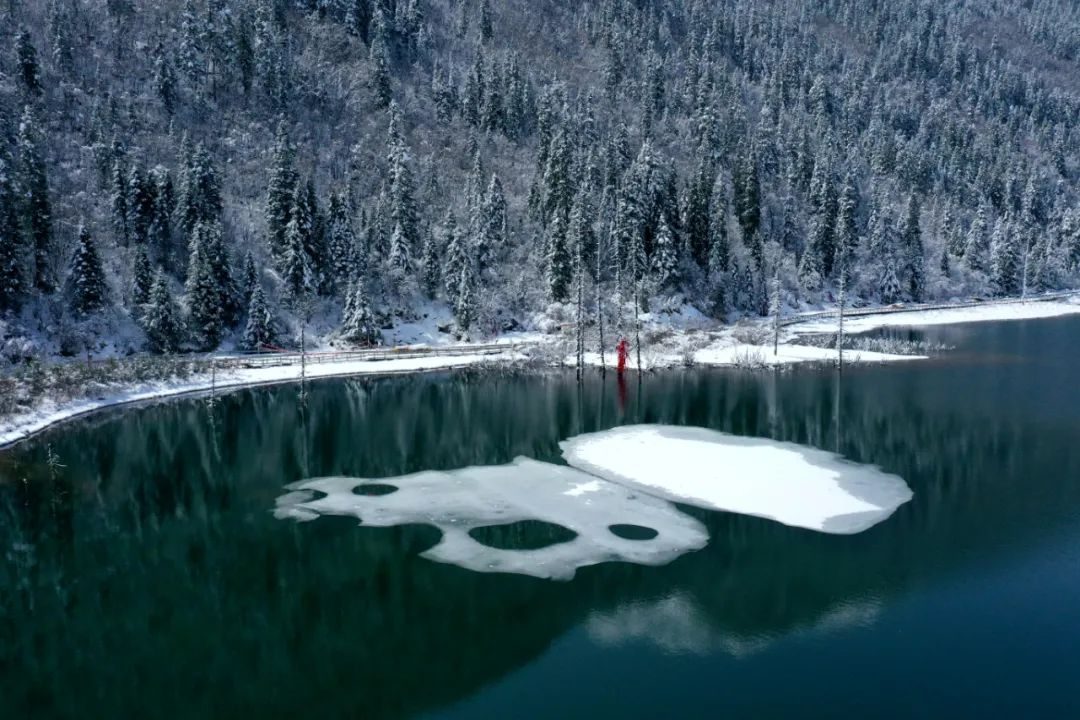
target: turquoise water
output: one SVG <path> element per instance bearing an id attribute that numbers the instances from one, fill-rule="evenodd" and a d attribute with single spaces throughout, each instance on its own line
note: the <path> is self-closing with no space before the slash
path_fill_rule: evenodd
<path id="1" fill-rule="evenodd" d="M 931 361 L 834 370 L 803 368 L 778 374 L 696 369 L 651 375 L 625 384 L 591 375 L 581 387 L 568 375 L 449 374 L 314 383 L 305 409 L 289 386 L 232 393 L 217 401 L 184 400 L 102 414 L 58 428 L 0 456 L 0 683 L 5 717 L 298 717 L 837 717 L 1076 717 L 1080 710 L 1072 685 L 1080 664 L 1080 398 L 1080 318 L 977 324 L 909 332 L 957 349 Z M 759 519 L 682 507 L 709 529 L 710 544 L 661 568 L 612 563 L 581 569 L 569 583 L 474 572 L 417 557 L 438 541 L 438 531 L 422 524 L 380 530 L 340 517 L 301 523 L 275 518 L 272 512 L 287 483 L 318 476 L 388 477 L 421 470 L 504 463 L 519 455 L 560 463 L 557 442 L 574 434 L 635 422 L 696 425 L 832 449 L 905 478 L 916 496 L 884 522 L 857 536 L 828 536 Z M 499 544 L 542 545 L 553 529 L 534 523 L 497 538 Z M 64 467 L 49 468 L 49 449 Z"/>

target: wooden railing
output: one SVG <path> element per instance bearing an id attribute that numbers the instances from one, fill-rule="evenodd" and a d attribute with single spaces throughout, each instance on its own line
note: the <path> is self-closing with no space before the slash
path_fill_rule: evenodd
<path id="1" fill-rule="evenodd" d="M 319 364 L 356 361 L 381 361 L 427 357 L 455 357 L 475 355 L 493 355 L 520 351 L 535 344 L 519 342 L 513 343 L 463 345 L 441 347 L 405 346 L 386 348 L 381 347 L 349 350 L 320 351 L 301 353 L 296 351 L 274 352 L 246 352 L 207 356 L 206 361 L 221 369 L 232 368 L 254 368 L 300 364 L 302 360 L 308 364 Z"/>

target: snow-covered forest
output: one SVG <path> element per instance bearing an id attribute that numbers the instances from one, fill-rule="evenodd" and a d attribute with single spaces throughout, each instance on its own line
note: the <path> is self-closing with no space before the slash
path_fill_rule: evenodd
<path id="1" fill-rule="evenodd" d="M 457 332 L 476 338 L 516 327 L 542 313 L 593 324 L 602 305 L 609 324 L 637 311 L 688 304 L 718 320 L 832 302 L 841 286 L 852 303 L 888 303 L 974 295 L 1006 295 L 1080 283 L 1080 5 L 1072 0 L 580 0 L 4 0 L 0 15 L 0 342 L 8 362 L 49 354 L 156 352 L 297 344 L 302 332 L 346 343 L 372 343 L 384 327 L 448 307 Z"/>

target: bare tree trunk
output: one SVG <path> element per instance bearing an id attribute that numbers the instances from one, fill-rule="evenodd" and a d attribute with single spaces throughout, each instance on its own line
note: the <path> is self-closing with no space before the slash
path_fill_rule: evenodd
<path id="1" fill-rule="evenodd" d="M 635 302 L 634 309 L 635 331 L 635 341 L 637 368 L 640 380 L 641 366 L 641 359 L 640 322 L 639 310 L 640 306 L 640 295 L 641 291 L 640 284 L 640 280 L 635 280 Z"/>
<path id="2" fill-rule="evenodd" d="M 597 236 L 596 249 L 596 305 L 598 329 L 598 339 L 600 359 L 600 363 L 602 376 L 606 376 L 606 364 L 604 342 L 604 328 L 602 304 L 601 275 L 602 266 L 601 257 L 602 256 L 600 239 Z"/>
<path id="3" fill-rule="evenodd" d="M 774 275 L 771 301 L 773 318 L 774 357 L 778 356 L 778 344 L 780 325 L 780 289 L 778 273 Z"/>
<path id="4" fill-rule="evenodd" d="M 846 272 L 843 268 L 840 275 L 839 304 L 840 308 L 837 340 L 838 356 L 838 370 L 842 371 L 843 367 L 844 320 L 844 314 L 846 298 Z"/>

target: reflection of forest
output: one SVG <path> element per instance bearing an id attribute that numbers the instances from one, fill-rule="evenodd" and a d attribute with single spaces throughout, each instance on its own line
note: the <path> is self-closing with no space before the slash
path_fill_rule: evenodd
<path id="1" fill-rule="evenodd" d="M 554 639 L 581 622 L 602 643 L 643 636 L 677 650 L 747 652 L 795 630 L 872 620 L 875 609 L 897 594 L 944 572 L 1040 538 L 1080 500 L 1076 420 L 1044 426 L 1033 412 L 972 415 L 948 401 L 984 389 L 978 375 L 944 366 L 936 369 L 868 368 L 848 372 L 840 389 L 833 373 L 802 371 L 774 376 L 695 371 L 654 376 L 629 388 L 628 406 L 621 410 L 613 379 L 588 382 L 580 392 L 571 377 L 469 376 L 316 383 L 302 415 L 288 387 L 230 394 L 211 411 L 201 402 L 169 403 L 71 425 L 1 459 L 0 691 L 11 716 L 141 716 L 155 703 L 154 715 L 206 717 L 249 713 L 293 717 L 305 711 L 372 718 L 404 716 L 460 699 L 537 657 Z M 269 512 L 284 483 L 316 475 L 391 476 L 424 469 L 504 462 L 519 454 L 557 462 L 559 439 L 623 422 L 682 423 L 839 449 L 855 461 L 876 463 L 908 480 L 916 497 L 885 523 L 854 537 L 826 536 L 757 519 L 687 510 L 708 524 L 710 546 L 658 569 L 610 563 L 581 570 L 569 584 L 469 572 L 416 558 L 438 538 L 431 528 L 367 529 L 340 518 L 297 524 L 275 520 Z M 65 466 L 53 482 L 44 458 L 48 442 Z"/>

